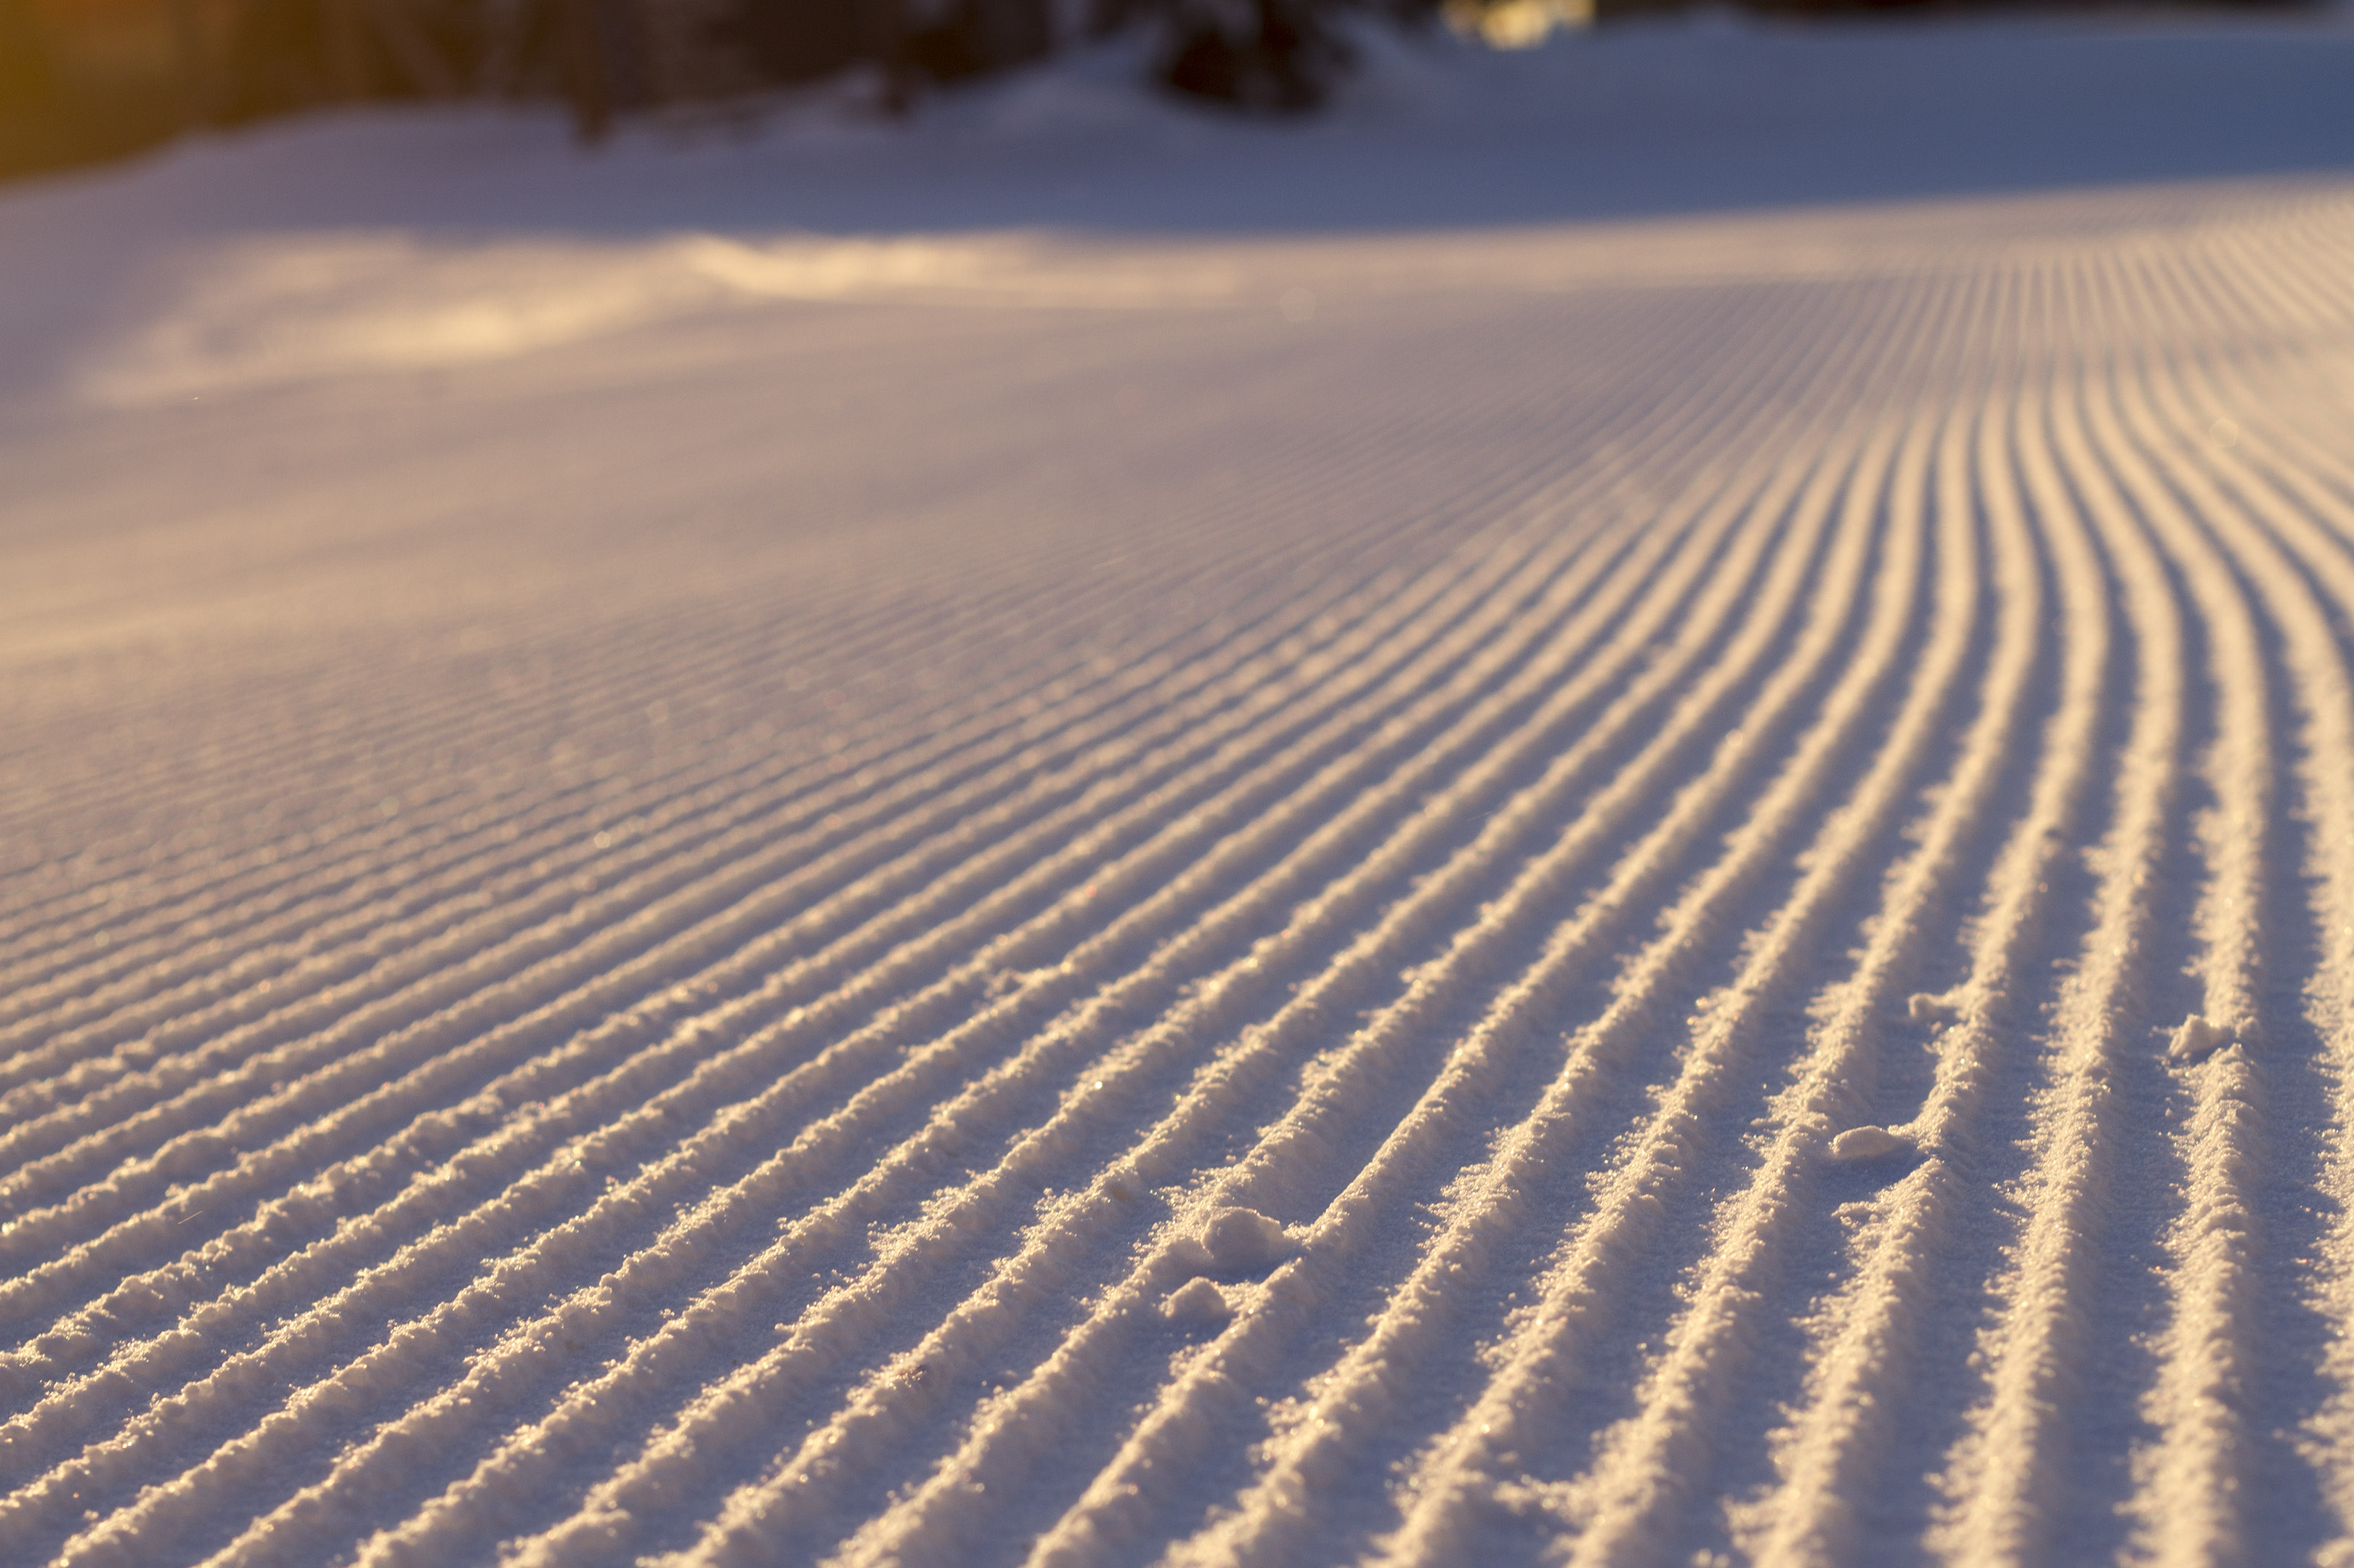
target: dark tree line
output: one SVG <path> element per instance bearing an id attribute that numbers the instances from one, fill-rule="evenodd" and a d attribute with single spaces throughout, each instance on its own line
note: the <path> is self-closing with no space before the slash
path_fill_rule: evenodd
<path id="1" fill-rule="evenodd" d="M 122 39 L 85 50 L 88 12 L 66 0 L 0 0 L 0 174 L 15 164 L 68 161 L 73 151 L 99 155 L 191 123 L 239 123 L 332 103 L 388 99 L 557 98 L 570 102 L 585 137 L 599 136 L 616 116 L 667 102 L 727 98 L 866 67 L 881 79 L 885 107 L 901 111 L 932 89 L 1023 67 L 1090 36 L 1146 29 L 1157 39 L 1154 75 L 1165 89 L 1257 111 L 1295 111 L 1315 107 L 1349 59 L 1332 19 L 1338 6 L 1355 5 L 1401 17 L 1426 15 L 1437 0 L 147 0 L 148 53 L 164 64 L 143 80 L 82 69 L 80 56 L 121 58 Z"/>
<path id="2" fill-rule="evenodd" d="M 1314 109 L 1350 64 L 1339 16 L 1348 8 L 1405 25 L 1426 24 L 1443 0 L 139 0 L 94 10 L 69 0 L 0 0 L 0 175 L 126 152 L 191 124 L 243 122 L 331 103 L 394 99 L 521 98 L 567 101 L 585 138 L 600 137 L 616 117 L 666 103 L 733 98 L 864 67 L 880 80 L 885 107 L 900 112 L 934 88 L 1021 68 L 1087 37 L 1142 29 L 1155 38 L 1153 77 L 1163 89 L 1253 111 L 1280 114 Z M 2039 0 L 1747 0 L 1761 8 L 1805 11 L 2033 5 Z M 126 58 L 123 37 L 82 48 L 101 10 L 117 28 L 146 29 L 146 76 L 90 69 L 90 60 Z M 1597 0 L 1603 16 L 1666 8 L 1683 0 Z M 1488 0 L 1444 0 L 1450 13 Z"/>

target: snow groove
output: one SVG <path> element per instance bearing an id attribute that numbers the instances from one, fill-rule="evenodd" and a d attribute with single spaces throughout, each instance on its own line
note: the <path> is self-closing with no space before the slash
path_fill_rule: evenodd
<path id="1" fill-rule="evenodd" d="M 610 514 L 571 479 L 512 521 L 555 586 L 499 577 L 510 542 L 419 536 L 344 642 L 244 633 L 202 575 L 178 590 L 214 663 L 154 686 L 13 642 L 24 776 L 0 942 L 0 1557 L 76 1565 L 1437 1563 L 2354 1562 L 2354 194 L 2320 181 L 2179 190 L 2056 225 L 2047 207 L 1984 202 L 1966 246 L 1935 208 L 1726 219 L 1769 267 L 1681 231 L 1518 237 L 1488 270 L 1366 237 L 1222 252 L 1219 265 L 1316 301 L 1275 340 L 1262 313 L 779 306 L 743 332 L 850 387 L 859 355 L 789 334 L 854 310 L 946 438 L 907 481 L 872 448 L 800 448 L 811 490 L 741 523 L 736 470 L 679 480 L 711 509 Z M 599 395 L 501 369 L 558 440 L 649 454 L 628 358 Z M 1168 397 L 1160 438 L 1041 457 L 1039 418 L 991 392 L 1010 363 L 1054 423 Z M 460 577 L 510 596 L 488 641 L 402 625 Z M 447 440 L 440 404 L 382 391 L 398 440 Z M 693 593 L 663 584 L 665 550 L 704 564 Z M 691 333 L 712 378 L 756 374 Z"/>

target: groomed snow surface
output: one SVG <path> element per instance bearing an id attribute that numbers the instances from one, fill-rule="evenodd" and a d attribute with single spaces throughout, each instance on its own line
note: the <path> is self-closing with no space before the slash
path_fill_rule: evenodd
<path id="1" fill-rule="evenodd" d="M 0 1558 L 11 1564 L 1609 1563 L 2354 1562 L 2354 35 L 2335 23 L 2172 20 L 1783 31 L 1711 20 L 1564 40 L 1524 57 L 1390 45 L 1328 120 L 1250 126 L 1146 101 L 1117 51 L 877 127 L 839 96 L 637 131 L 587 158 L 543 117 L 419 111 L 266 129 L 0 197 Z"/>

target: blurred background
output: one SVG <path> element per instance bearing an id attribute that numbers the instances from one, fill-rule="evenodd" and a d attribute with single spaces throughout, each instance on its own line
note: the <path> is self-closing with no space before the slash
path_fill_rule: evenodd
<path id="1" fill-rule="evenodd" d="M 1311 111 L 1348 64 L 1347 26 L 1363 18 L 1410 28 L 1447 25 L 1504 48 L 1536 42 L 1552 31 L 1664 8 L 1678 0 L 0 0 L 0 178 L 121 156 L 196 127 L 234 125 L 334 104 L 382 101 L 529 100 L 566 102 L 584 140 L 600 137 L 618 116 L 662 107 L 740 101 L 779 88 L 859 72 L 882 112 L 899 112 L 933 88 L 1023 67 L 1093 37 L 1148 28 L 1160 36 L 1151 75 L 1161 88 L 1258 112 Z M 1748 0 L 1752 8 L 1786 12 L 1955 9 L 1968 0 Z"/>

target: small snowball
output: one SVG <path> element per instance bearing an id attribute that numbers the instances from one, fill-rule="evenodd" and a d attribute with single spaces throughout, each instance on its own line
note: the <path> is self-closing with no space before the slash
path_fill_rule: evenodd
<path id="1" fill-rule="evenodd" d="M 1246 1208 L 1226 1208 L 1214 1213 L 1202 1229 L 1200 1239 L 1216 1270 L 1231 1273 L 1262 1273 L 1290 1255 L 1294 1245 L 1280 1224 L 1258 1211 Z"/>
<path id="2" fill-rule="evenodd" d="M 1907 1008 L 1909 1018 L 1916 1023 L 1947 1023 L 1959 1017 L 1960 1008 L 1946 997 L 1926 993 L 1915 993 L 1909 998 Z"/>
<path id="3" fill-rule="evenodd" d="M 1838 1135 L 1831 1142 L 1829 1152 L 1831 1160 L 1843 1162 L 1867 1160 L 1912 1150 L 1911 1141 L 1878 1125 L 1864 1125 L 1849 1129 Z"/>
<path id="4" fill-rule="evenodd" d="M 2197 1062 L 2204 1059 L 2221 1047 L 2232 1042 L 2230 1033 L 2218 1027 L 2201 1014 L 2189 1014 L 2173 1033 L 2168 1048 L 2168 1057 L 2180 1062 Z"/>
<path id="5" fill-rule="evenodd" d="M 1206 1277 L 1196 1277 L 1166 1298 L 1161 1303 L 1161 1311 L 1165 1319 L 1177 1323 L 1206 1323 L 1222 1321 L 1231 1316 L 1232 1307 L 1217 1285 Z"/>

